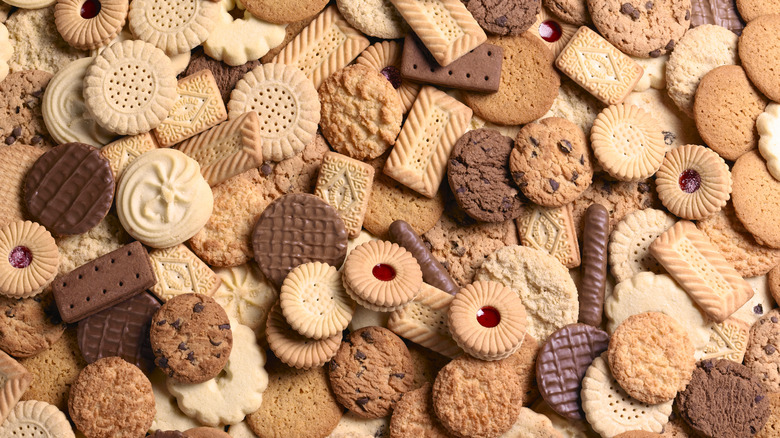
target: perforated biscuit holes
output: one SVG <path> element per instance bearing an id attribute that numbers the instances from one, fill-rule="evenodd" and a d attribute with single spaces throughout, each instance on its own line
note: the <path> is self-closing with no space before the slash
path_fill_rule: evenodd
<path id="1" fill-rule="evenodd" d="M 256 89 L 256 91 L 249 102 L 247 110 L 256 112 L 260 117 L 261 128 L 266 136 L 275 137 L 279 137 L 285 134 L 288 129 L 294 124 L 297 118 L 297 109 L 296 100 L 293 93 L 286 84 L 274 81 Z"/>
<path id="2" fill-rule="evenodd" d="M 453 42 L 464 34 L 462 27 L 458 23 L 451 14 L 439 0 L 422 0 L 422 12 L 427 15 L 430 21 L 434 23 L 436 29 L 448 44 Z"/>
<path id="3" fill-rule="evenodd" d="M 151 26 L 161 31 L 170 31 L 178 29 L 191 21 L 196 13 L 196 1 L 191 1 L 158 0 L 153 2 L 146 15 Z"/>
<path id="4" fill-rule="evenodd" d="M 117 68 L 107 77 L 108 103 L 112 106 L 114 110 L 121 112 L 131 112 L 144 107 L 148 104 L 151 96 L 156 88 L 156 83 L 153 79 L 151 71 L 139 64 L 131 61 Z"/>

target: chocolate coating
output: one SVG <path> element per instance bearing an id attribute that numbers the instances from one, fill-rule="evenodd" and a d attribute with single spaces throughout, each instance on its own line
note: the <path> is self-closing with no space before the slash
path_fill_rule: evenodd
<path id="1" fill-rule="evenodd" d="M 738 12 L 734 0 L 691 0 L 691 26 L 694 27 L 706 24 L 714 24 L 728 29 L 740 36 L 745 24 Z"/>
<path id="2" fill-rule="evenodd" d="M 391 241 L 401 246 L 411 253 L 418 262 L 422 271 L 424 282 L 444 291 L 454 295 L 459 291 L 459 287 L 452 278 L 449 273 L 442 265 L 432 254 L 421 239 L 408 223 L 402 220 L 396 220 L 390 225 L 388 233 Z"/>
<path id="3" fill-rule="evenodd" d="M 607 272 L 609 232 L 609 212 L 602 204 L 593 204 L 585 211 L 582 247 L 581 278 L 579 288 L 579 316 L 578 321 L 596 327 L 600 326 L 602 319 Z"/>

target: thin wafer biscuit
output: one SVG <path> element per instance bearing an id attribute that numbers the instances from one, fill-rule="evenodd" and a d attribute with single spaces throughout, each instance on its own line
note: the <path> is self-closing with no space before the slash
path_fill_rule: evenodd
<path id="1" fill-rule="evenodd" d="M 149 131 L 145 133 L 124 137 L 109 144 L 100 149 L 100 154 L 109 161 L 115 180 L 119 181 L 122 174 L 127 166 L 139 156 L 158 147 L 153 135 Z"/>
<path id="2" fill-rule="evenodd" d="M 312 80 L 315 90 L 331 74 L 347 65 L 359 55 L 369 44 L 369 40 L 347 23 L 340 14 L 336 6 L 332 5 L 326 9 L 305 28 L 273 58 L 272 62 L 294 66 L 301 70 L 306 76 Z"/>
<path id="3" fill-rule="evenodd" d="M 436 60 L 442 66 L 448 65 L 486 41 L 487 37 L 485 33 L 462 2 L 458 0 L 390 0 Z"/>
<path id="4" fill-rule="evenodd" d="M 461 349 L 453 339 L 449 331 L 448 312 L 449 306 L 454 296 L 424 282 L 421 290 L 415 299 L 399 309 L 391 313 L 387 324 L 387 328 L 402 337 L 450 358 L 456 357 L 463 353 Z"/>
<path id="5" fill-rule="evenodd" d="M 443 92 L 431 86 L 425 86 L 421 90 L 402 128 L 396 143 L 389 156 L 384 168 L 384 173 L 408 187 L 430 198 L 435 196 L 446 172 L 448 158 L 456 142 L 466 130 L 473 113 L 471 109 Z"/>
<path id="6" fill-rule="evenodd" d="M 634 87 L 643 75 L 643 69 L 628 56 L 621 52 L 597 33 L 586 26 L 581 26 L 557 58 L 555 64 L 560 70 L 601 101 L 609 105 L 621 103 L 632 91 Z"/>
<path id="7" fill-rule="evenodd" d="M 23 195 L 23 189 L 25 178 L 29 170 L 45 150 L 40 148 L 17 143 L 0 149 L 0 206 L 0 228 L 11 222 L 24 219 L 25 211 Z"/>
<path id="8" fill-rule="evenodd" d="M 150 290 L 164 303 L 173 297 L 188 293 L 195 293 L 212 296 L 221 283 L 220 279 L 211 269 L 183 244 L 180 244 L 169 248 L 153 250 L 149 254 L 153 271 L 158 281 Z"/>
<path id="9" fill-rule="evenodd" d="M 128 20 L 132 33 L 139 39 L 153 44 L 167 53 L 172 55 L 189 51 L 205 41 L 217 23 L 220 7 L 216 2 L 199 0 L 140 0 L 131 2 L 128 16 Z"/>
<path id="10" fill-rule="evenodd" d="M 176 90 L 177 98 L 166 119 L 152 131 L 161 147 L 168 147 L 181 142 L 218 124 L 227 119 L 227 112 L 218 86 L 211 71 L 207 69 L 203 69 L 178 81 Z"/>
<path id="11" fill-rule="evenodd" d="M 342 331 L 331 337 L 318 340 L 312 340 L 301 335 L 290 327 L 286 321 L 280 307 L 277 302 L 269 315 L 266 328 L 266 333 L 269 346 L 276 356 L 283 362 L 289 366 L 301 369 L 307 369 L 322 366 L 332 358 L 338 350 L 342 339 Z"/>
<path id="12" fill-rule="evenodd" d="M 13 358 L 4 352 L 0 350 L 0 424 L 2 424 L 30 385 L 33 379 L 33 375 L 29 372 Z"/>
<path id="13" fill-rule="evenodd" d="M 580 251 L 573 219 L 571 203 L 561 207 L 545 207 L 534 204 L 525 204 L 521 214 L 515 221 L 520 239 L 522 245 L 545 251 L 557 259 L 568 268 L 574 268 L 580 265 Z"/>
<path id="14" fill-rule="evenodd" d="M 710 317 L 717 322 L 722 322 L 749 300 L 754 294 L 753 289 L 736 271 L 710 241 L 691 221 L 680 221 L 658 237 L 650 246 L 651 253 Z"/>
<path id="15" fill-rule="evenodd" d="M 362 229 L 363 219 L 366 213 L 373 183 L 374 169 L 371 165 L 334 152 L 326 152 L 321 165 L 314 194 L 336 209 L 344 222 L 350 238 L 356 238 Z"/>

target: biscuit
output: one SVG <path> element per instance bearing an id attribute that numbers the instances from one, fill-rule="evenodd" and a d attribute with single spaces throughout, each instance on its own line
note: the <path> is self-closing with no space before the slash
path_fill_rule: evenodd
<path id="1" fill-rule="evenodd" d="M 780 105 L 773 103 L 769 103 L 762 114 L 760 114 L 756 120 L 756 128 L 760 137 L 758 144 L 759 151 L 766 162 L 767 168 L 774 178 L 780 180 L 780 148 L 775 137 L 775 131 L 777 131 L 777 125 L 780 118 Z"/>
<path id="2" fill-rule="evenodd" d="M 155 399 L 155 416 L 150 428 L 150 432 L 178 430 L 185 430 L 200 426 L 199 422 L 187 416 L 179 409 L 176 398 L 169 393 L 166 387 L 166 379 L 165 374 L 160 368 L 156 368 L 153 372 L 149 374 L 149 378 L 152 385 L 153 392 Z"/>
<path id="3" fill-rule="evenodd" d="M 43 149 L 19 143 L 0 148 L 0 205 L 4 205 L 0 212 L 0 228 L 12 222 L 23 220 L 26 214 L 23 197 L 23 187 L 26 176 L 30 169 L 40 156 L 44 153 Z"/>
<path id="4" fill-rule="evenodd" d="M 315 15 L 324 9 L 328 3 L 326 0 L 306 1 L 293 0 L 281 2 L 269 0 L 246 0 L 244 5 L 251 14 L 261 19 L 274 23 L 284 24 L 304 19 Z"/>
<path id="5" fill-rule="evenodd" d="M 33 379 L 33 375 L 11 357 L 0 351 L 0 380 L 3 384 L 0 384 L 0 420 L 5 421 L 23 394 L 29 387 Z"/>
<path id="6" fill-rule="evenodd" d="M 393 41 L 382 41 L 372 45 L 364 50 L 357 59 L 356 63 L 369 67 L 381 73 L 391 84 L 397 90 L 404 108 L 404 113 L 408 112 L 411 108 L 422 85 L 402 78 L 400 72 L 402 65 L 402 48 L 404 43 Z"/>
<path id="7" fill-rule="evenodd" d="M 268 345 L 276 357 L 288 366 L 300 369 L 308 369 L 321 367 L 334 357 L 338 350 L 343 336 L 341 332 L 326 338 L 316 340 L 305 337 L 293 329 L 285 319 L 280 306 L 274 305 L 269 314 L 266 325 L 266 334 Z"/>
<path id="8" fill-rule="evenodd" d="M 696 356 L 703 360 L 724 358 L 739 363 L 743 361 L 748 343 L 749 333 L 751 326 L 746 322 L 737 318 L 731 317 L 721 323 L 714 323 L 710 325 L 711 335 L 709 341 L 703 350 L 697 350 Z"/>
<path id="9" fill-rule="evenodd" d="M 154 45 L 168 54 L 172 55 L 189 51 L 205 41 L 208 37 L 210 32 L 215 28 L 220 7 L 216 2 L 197 0 L 141 0 L 131 4 L 128 15 L 128 23 L 133 34 L 139 39 Z"/>
<path id="10" fill-rule="evenodd" d="M 538 13 L 535 21 L 528 30 L 528 32 L 538 37 L 552 52 L 556 58 L 571 39 L 578 29 L 578 26 L 567 23 L 561 20 L 556 16 L 543 4 Z"/>
<path id="11" fill-rule="evenodd" d="M 582 267 L 579 274 L 579 312 L 578 321 L 587 324 L 598 327 L 602 325 L 604 298 L 609 281 L 607 271 L 608 262 L 609 224 L 609 213 L 603 205 L 593 204 L 586 210 L 584 219 Z"/>
<path id="12" fill-rule="evenodd" d="M 594 432 L 587 421 L 575 421 L 564 418 L 559 415 L 550 408 L 543 399 L 539 399 L 530 407 L 533 411 L 542 414 L 550 420 L 553 428 L 565 438 L 597 438 L 601 436 Z"/>
<path id="13" fill-rule="evenodd" d="M 358 30 L 369 36 L 386 39 L 396 39 L 404 37 L 410 30 L 408 25 L 396 8 L 389 0 L 338 0 L 336 3 L 338 8 L 345 20 Z M 396 43 L 389 40 L 388 43 Z"/>
<path id="14" fill-rule="evenodd" d="M 368 164 L 334 152 L 327 152 L 324 157 L 320 169 L 314 194 L 336 209 L 345 224 L 349 237 L 354 238 L 359 235 L 366 212 L 372 189 L 374 174 L 374 168 Z"/>
<path id="15" fill-rule="evenodd" d="M 544 251 L 556 258 L 565 266 L 571 269 L 580 265 L 580 251 L 570 205 L 549 208 L 531 204 L 527 204 L 522 207 L 521 215 L 515 220 L 521 245 Z"/>
<path id="16" fill-rule="evenodd" d="M 106 145 L 100 149 L 100 154 L 109 161 L 115 181 L 119 181 L 123 172 L 129 164 L 142 154 L 158 147 L 156 141 L 151 133 L 147 132 L 133 136 L 129 136 L 121 138 Z"/>
<path id="17" fill-rule="evenodd" d="M 59 340 L 66 328 L 53 305 L 51 294 L 46 294 L 33 298 L 18 299 L 4 297 L 0 298 L 0 307 L 3 311 L 0 315 L 0 349 L 17 358 L 31 357 L 48 349 Z"/>
<path id="18" fill-rule="evenodd" d="M 348 411 L 342 417 L 334 430 L 329 434 L 327 438 L 353 438 L 356 436 L 360 437 L 389 438 L 389 429 L 390 417 L 386 417 L 375 419 L 364 419 Z"/>
<path id="19" fill-rule="evenodd" d="M 46 229 L 38 223 L 27 221 L 15 221 L 9 223 L 0 229 L 0 285 L 0 294 L 12 298 L 27 298 L 38 294 L 53 281 L 58 272 L 59 254 L 54 239 Z"/>
<path id="20" fill-rule="evenodd" d="M 177 75 L 181 74 L 188 66 L 191 59 L 191 55 L 190 51 L 185 51 L 185 52 L 173 55 L 165 55 L 170 58 L 173 71 Z M 126 25 L 113 40 L 109 42 L 104 46 L 94 49 L 89 52 L 90 56 L 94 57 L 98 55 L 109 46 L 115 43 L 137 39 L 132 33 L 128 25 Z"/>
<path id="21" fill-rule="evenodd" d="M 768 36 L 775 35 L 780 27 L 780 18 L 777 14 L 761 16 L 749 22 L 740 35 L 738 48 L 741 64 L 753 85 L 770 100 L 775 101 L 780 100 L 780 86 L 778 86 L 778 72 L 773 68 L 774 62 L 780 52 L 780 45 Z"/>
<path id="22" fill-rule="evenodd" d="M 0 424 L 0 433 L 4 436 L 23 436 L 26 434 L 34 434 L 38 436 L 54 436 L 64 438 L 75 438 L 75 435 L 65 414 L 56 407 L 48 403 L 41 401 L 30 400 L 21 402 L 16 405 L 4 423 Z"/>
<path id="23" fill-rule="evenodd" d="M 474 18 L 484 30 L 492 34 L 501 35 L 519 35 L 529 29 L 534 22 L 540 10 L 540 1 L 496 0 L 470 0 L 465 3 L 467 8 Z"/>
<path id="24" fill-rule="evenodd" d="M 638 106 L 654 116 L 659 123 L 667 151 L 686 144 L 703 144 L 693 119 L 682 112 L 671 99 L 665 90 L 657 90 L 652 88 L 645 91 L 632 93 L 624 100 L 624 104 Z"/>
<path id="25" fill-rule="evenodd" d="M 62 38 L 75 48 L 82 50 L 95 49 L 105 45 L 117 35 L 123 27 L 128 13 L 128 5 L 122 0 L 102 0 L 98 3 L 100 7 L 89 10 L 83 7 L 85 3 L 78 0 L 59 0 L 55 6 L 55 25 Z"/>
<path id="26" fill-rule="evenodd" d="M 217 23 L 203 42 L 203 52 L 214 59 L 210 62 L 219 64 L 219 60 L 224 65 L 239 67 L 246 64 L 251 65 L 243 71 L 247 72 L 259 64 L 255 60 L 268 54 L 271 49 L 281 44 L 286 37 L 285 25 L 272 24 L 257 18 L 247 11 L 241 12 L 244 8 L 241 2 L 230 2 L 226 1 L 220 3 L 219 13 L 215 19 Z"/>
<path id="27" fill-rule="evenodd" d="M 14 49 L 13 54 L 9 62 L 10 71 L 19 73 L 29 70 L 39 70 L 54 74 L 74 60 L 88 56 L 88 52 L 73 48 L 62 38 L 56 27 L 55 20 L 55 7 L 43 7 L 39 9 L 19 9 L 9 16 L 5 24 L 9 32 L 9 38 Z"/>
<path id="28" fill-rule="evenodd" d="M 780 375 L 777 371 L 778 356 L 777 351 L 778 339 L 780 335 L 780 328 L 779 323 L 780 312 L 776 309 L 769 312 L 761 318 L 751 327 L 744 357 L 744 363 L 760 380 L 768 392 L 777 392 L 780 387 Z"/>
<path id="29" fill-rule="evenodd" d="M 638 92 L 645 91 L 650 88 L 661 90 L 666 90 L 666 66 L 670 55 L 664 55 L 656 58 L 643 58 L 631 57 L 643 70 L 643 74 L 642 77 L 634 87 L 633 91 Z"/>
<path id="30" fill-rule="evenodd" d="M 234 66 L 229 65 L 222 61 L 215 60 L 211 56 L 207 56 L 202 48 L 197 48 L 192 51 L 191 60 L 182 73 L 185 77 L 195 73 L 201 70 L 207 69 L 211 71 L 219 89 L 223 102 L 227 105 L 230 99 L 230 95 L 237 82 L 249 71 L 260 65 L 260 61 L 256 60 L 251 60 L 240 65 Z"/>
<path id="31" fill-rule="evenodd" d="M 609 252 L 611 272 L 616 281 L 620 282 L 629 279 L 637 273 L 649 271 L 658 274 L 663 273 L 663 268 L 648 251 L 650 244 L 660 235 L 675 223 L 674 218 L 661 210 L 651 209 L 645 209 L 629 213 L 617 224 L 610 236 Z"/>
<path id="32" fill-rule="evenodd" d="M 211 269 L 183 244 L 179 244 L 168 248 L 152 250 L 149 254 L 150 262 L 158 282 L 150 289 L 161 301 L 165 302 L 177 296 L 189 293 L 194 293 L 212 296 L 220 284 L 220 279 Z"/>
<path id="33" fill-rule="evenodd" d="M 3 117 L 0 123 L 0 137 L 6 145 L 11 145 L 17 142 L 47 149 L 55 144 L 46 127 L 42 114 L 41 103 L 45 88 L 52 77 L 50 73 L 38 70 L 27 70 L 9 74 L 0 84 L 0 113 Z"/>
<path id="34" fill-rule="evenodd" d="M 537 358 L 540 348 L 539 343 L 530 334 L 526 333 L 521 346 L 517 351 L 506 359 L 511 365 L 515 372 L 516 377 L 519 381 L 521 395 L 520 404 L 527 405 L 539 398 L 539 392 L 536 377 L 536 366 Z"/>
<path id="35" fill-rule="evenodd" d="M 764 2 L 752 0 L 736 0 L 736 6 L 739 10 L 739 14 L 747 23 L 763 15 L 776 14 L 780 13 L 780 9 L 778 4 L 772 1 Z"/>
<path id="36" fill-rule="evenodd" d="M 230 318 L 236 319 L 239 323 L 253 329 L 259 341 L 264 342 L 267 319 L 271 309 L 277 300 L 279 293 L 271 282 L 267 280 L 254 263 L 250 262 L 236 267 L 214 269 L 221 282 L 212 298 L 223 307 Z"/>
<path id="37" fill-rule="evenodd" d="M 558 90 L 558 94 L 550 110 L 541 118 L 557 117 L 566 119 L 574 123 L 582 129 L 586 136 L 590 135 L 592 126 L 597 116 L 604 109 L 605 105 L 573 81 L 564 76 L 561 80 L 561 85 Z M 511 137 L 516 137 L 517 131 Z"/>
<path id="38" fill-rule="evenodd" d="M 780 205 L 769 194 L 780 188 L 780 181 L 774 179 L 767 169 L 764 161 L 757 151 L 751 151 L 738 159 L 732 168 L 733 187 L 732 200 L 737 217 L 744 226 L 756 239 L 757 243 L 774 248 L 780 248 L 780 230 L 777 222 L 778 218 L 775 213 Z"/>
<path id="39" fill-rule="evenodd" d="M 516 421 L 510 429 L 502 436 L 521 438 L 563 438 L 563 435 L 554 428 L 552 422 L 547 416 L 535 412 L 527 407 L 522 407 Z"/>
<path id="40" fill-rule="evenodd" d="M 431 385 L 427 383 L 422 387 L 405 393 L 397 403 L 392 415 L 390 425 L 390 434 L 393 436 L 424 436 L 430 438 L 445 438 L 450 436 L 437 419 L 432 404 Z"/>

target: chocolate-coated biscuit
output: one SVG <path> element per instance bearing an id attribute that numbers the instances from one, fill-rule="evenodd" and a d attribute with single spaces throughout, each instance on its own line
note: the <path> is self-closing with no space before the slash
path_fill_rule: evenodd
<path id="1" fill-rule="evenodd" d="M 707 24 L 714 24 L 726 28 L 739 35 L 744 27 L 744 21 L 740 16 L 735 5 L 735 0 L 691 0 L 691 26 L 695 27 Z"/>
<path id="2" fill-rule="evenodd" d="M 403 247 L 412 254 L 419 264 L 423 274 L 423 278 L 424 282 L 453 295 L 457 293 L 460 288 L 440 262 L 436 259 L 420 237 L 408 223 L 402 220 L 397 220 L 390 224 L 389 231 L 389 239 Z"/>
<path id="3" fill-rule="evenodd" d="M 578 321 L 596 327 L 601 325 L 607 276 L 608 253 L 607 248 L 609 241 L 609 212 L 602 204 L 593 204 L 585 211 L 582 247 L 581 280 L 578 290 L 579 302 L 579 314 Z"/>

